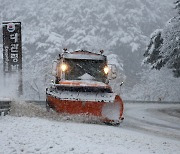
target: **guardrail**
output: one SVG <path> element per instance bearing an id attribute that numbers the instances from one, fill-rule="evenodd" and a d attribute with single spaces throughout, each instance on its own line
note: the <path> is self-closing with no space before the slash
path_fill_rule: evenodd
<path id="1" fill-rule="evenodd" d="M 0 116 L 3 116 L 8 114 L 10 110 L 11 105 L 11 101 L 9 100 L 0 100 Z"/>
<path id="2" fill-rule="evenodd" d="M 180 100 L 179 102 L 171 101 L 145 101 L 139 100 L 141 101 L 135 100 L 123 100 L 124 103 L 145 103 L 158 104 L 180 104 Z"/>

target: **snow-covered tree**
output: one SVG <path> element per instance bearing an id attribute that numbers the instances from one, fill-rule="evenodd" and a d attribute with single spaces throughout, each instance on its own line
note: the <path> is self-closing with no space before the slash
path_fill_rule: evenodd
<path id="1" fill-rule="evenodd" d="M 0 0 L 0 21 L 21 21 L 22 25 L 23 71 L 24 95 L 30 99 L 44 99 L 43 94 L 45 94 L 45 88 L 51 79 L 51 75 L 49 75 L 51 71 L 51 62 L 56 59 L 64 47 L 71 51 L 82 49 L 95 52 L 99 52 L 102 48 L 107 56 L 111 54 L 117 55 L 119 60 L 122 61 L 125 75 L 127 76 L 125 84 L 132 87 L 137 81 L 136 73 L 141 70 L 140 66 L 140 62 L 142 58 L 143 49 L 147 42 L 150 32 L 154 29 L 161 27 L 167 19 L 169 19 L 171 15 L 171 10 L 170 10 L 172 3 L 168 0 L 163 0 L 160 4 L 158 0 L 151 1 L 147 0 L 114 0 L 110 1 L 90 0 L 92 1 L 76 0 L 71 1 L 63 0 L 30 0 L 32 1 L 24 0 Z M 119 79 L 124 75 L 118 74 Z M 2 40 L 2 35 L 0 35 L 0 39 Z M 2 42 L 1 40 L 0 45 L 2 47 Z M 1 55 L 3 50 L 0 50 Z"/>
<path id="2" fill-rule="evenodd" d="M 180 13 L 180 0 L 178 0 L 174 2 L 175 6 L 175 9 L 177 9 L 179 15 Z"/>
<path id="3" fill-rule="evenodd" d="M 160 29 L 157 30 L 153 33 L 151 35 L 151 39 L 149 44 L 145 52 L 144 56 L 146 57 L 145 61 L 146 63 L 150 63 L 152 66 L 152 68 L 160 69 L 162 67 L 162 63 L 157 63 L 158 60 L 162 58 L 162 56 L 160 54 L 160 50 L 162 46 L 163 42 L 162 34 L 162 30 L 158 30 Z"/>
<path id="4" fill-rule="evenodd" d="M 180 82 L 179 78 L 175 78 L 171 73 L 171 70 L 164 67 L 159 71 L 155 70 L 157 69 L 149 70 L 144 70 L 141 74 L 142 77 L 141 78 L 140 83 L 137 83 L 131 90 L 124 92 L 123 93 L 123 99 L 131 100 L 135 100 L 154 101 L 175 101 L 179 102 L 180 101 L 180 97 L 179 93 L 180 89 Z"/>
<path id="5" fill-rule="evenodd" d="M 150 63 L 152 66 L 152 68 L 161 69 L 162 67 L 166 67 L 172 69 L 173 72 L 175 77 L 180 77 L 180 0 L 177 0 L 175 3 L 176 6 L 175 7 L 177 10 L 177 16 L 169 20 L 165 27 L 162 31 L 154 31 L 156 32 L 152 35 L 150 43 L 144 55 L 146 57 L 145 59 L 145 63 Z"/>

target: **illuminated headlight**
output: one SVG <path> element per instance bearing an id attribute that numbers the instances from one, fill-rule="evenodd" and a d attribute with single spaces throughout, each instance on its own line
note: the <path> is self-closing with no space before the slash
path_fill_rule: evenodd
<path id="1" fill-rule="evenodd" d="M 60 67 L 63 72 L 65 72 L 67 69 L 67 65 L 65 64 L 61 64 L 61 66 Z"/>
<path id="2" fill-rule="evenodd" d="M 108 74 L 109 70 L 109 68 L 110 67 L 106 66 L 104 68 L 104 73 L 107 74 Z"/>

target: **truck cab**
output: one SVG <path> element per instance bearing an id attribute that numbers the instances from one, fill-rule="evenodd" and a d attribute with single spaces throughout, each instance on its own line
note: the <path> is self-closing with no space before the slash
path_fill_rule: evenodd
<path id="1" fill-rule="evenodd" d="M 88 80 L 106 83 L 108 83 L 108 78 L 109 68 L 107 64 L 107 60 L 106 56 L 99 54 L 93 53 L 86 51 L 77 51 L 70 53 L 64 52 L 63 54 L 59 55 L 59 59 L 56 61 L 55 72 L 56 79 L 55 83 L 57 84 L 60 82 L 58 81 L 67 80 Z"/>

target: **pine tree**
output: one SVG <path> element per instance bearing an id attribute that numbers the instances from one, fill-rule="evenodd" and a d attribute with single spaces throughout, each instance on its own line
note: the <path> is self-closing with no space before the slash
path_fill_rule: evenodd
<path id="1" fill-rule="evenodd" d="M 178 0 L 174 2 L 175 6 L 175 9 L 177 9 L 179 15 L 180 13 L 180 0 Z"/>
<path id="2" fill-rule="evenodd" d="M 144 55 L 146 58 L 145 62 L 148 63 L 150 63 L 152 66 L 152 68 L 160 69 L 162 66 L 162 64 L 161 63 L 157 63 L 160 58 L 161 60 L 162 56 L 160 54 L 160 50 L 162 46 L 163 41 L 162 34 L 162 30 L 157 30 L 151 35 L 151 39 L 149 44 L 146 50 Z"/>
<path id="3" fill-rule="evenodd" d="M 153 36 L 152 34 L 151 40 L 144 55 L 146 57 L 144 61 L 146 62 L 144 63 L 149 63 L 151 64 L 151 68 L 160 69 L 163 67 L 166 67 L 172 69 L 173 72 L 175 77 L 180 77 L 180 0 L 176 0 L 178 1 L 174 2 L 175 6 L 175 8 L 177 11 L 177 16 L 169 20 L 162 32 L 160 31 L 156 32 Z"/>

